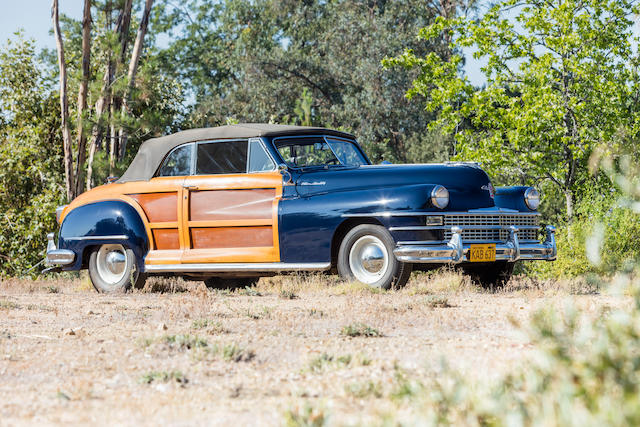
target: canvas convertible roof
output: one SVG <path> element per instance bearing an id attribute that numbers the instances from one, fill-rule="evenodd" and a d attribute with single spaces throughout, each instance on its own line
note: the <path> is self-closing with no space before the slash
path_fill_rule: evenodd
<path id="1" fill-rule="evenodd" d="M 117 182 L 144 181 L 151 179 L 167 153 L 177 146 L 189 142 L 228 139 L 240 139 L 256 137 L 267 137 L 291 135 L 317 134 L 332 135 L 354 138 L 351 134 L 324 128 L 270 124 L 240 124 L 215 127 L 186 130 L 177 133 L 148 140 L 141 145 L 138 152 L 127 170 Z"/>

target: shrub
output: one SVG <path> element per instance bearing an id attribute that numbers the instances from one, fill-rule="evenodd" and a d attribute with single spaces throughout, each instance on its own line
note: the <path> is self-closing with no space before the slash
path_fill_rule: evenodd
<path id="1" fill-rule="evenodd" d="M 369 326 L 362 323 L 355 323 L 350 325 L 344 326 L 341 331 L 341 334 L 350 337 L 357 337 L 361 336 L 368 337 L 380 337 L 384 335 L 379 331 Z"/>
<path id="2" fill-rule="evenodd" d="M 558 259 L 552 263 L 526 263 L 523 267 L 528 274 L 543 278 L 573 277 L 590 274 L 607 275 L 617 271 L 629 271 L 640 259 L 640 222 L 637 214 L 627 207 L 615 201 L 617 197 L 616 193 L 606 196 L 586 197 L 577 210 L 577 214 L 572 223 L 559 227 L 556 235 L 558 250 Z"/>

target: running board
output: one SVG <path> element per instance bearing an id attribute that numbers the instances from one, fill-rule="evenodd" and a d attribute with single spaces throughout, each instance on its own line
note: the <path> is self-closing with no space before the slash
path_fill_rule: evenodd
<path id="1" fill-rule="evenodd" d="M 331 263 L 279 263 L 218 263 L 184 264 L 157 264 L 145 265 L 145 272 L 154 273 L 187 272 L 273 272 L 298 271 L 322 271 L 330 269 Z"/>

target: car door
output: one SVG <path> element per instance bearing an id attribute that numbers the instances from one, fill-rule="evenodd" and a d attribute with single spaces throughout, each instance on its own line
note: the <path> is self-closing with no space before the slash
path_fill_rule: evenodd
<path id="1" fill-rule="evenodd" d="M 127 196 L 132 198 L 142 209 L 147 219 L 151 234 L 150 249 L 145 259 L 145 264 L 175 264 L 180 262 L 185 245 L 182 236 L 184 232 L 181 225 L 183 223 L 182 210 L 183 185 L 185 179 L 190 173 L 193 161 L 195 145 L 190 143 L 175 147 L 166 157 L 155 176 L 147 182 L 143 182 L 135 185 L 129 184 L 135 188 L 135 192 L 128 192 Z"/>
<path id="2" fill-rule="evenodd" d="M 185 178 L 182 205 L 185 235 L 185 250 L 182 256 L 182 263 L 253 263 L 276 262 L 280 261 L 278 230 L 278 203 L 282 193 L 282 178 L 260 139 L 200 142 L 196 146 L 195 175 Z"/>

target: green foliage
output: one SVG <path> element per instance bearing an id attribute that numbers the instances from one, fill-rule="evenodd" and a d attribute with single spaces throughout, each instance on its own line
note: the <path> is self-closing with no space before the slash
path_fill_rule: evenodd
<path id="1" fill-rule="evenodd" d="M 204 339 L 199 337 L 186 334 L 181 334 L 179 335 L 169 335 L 164 337 L 163 341 L 167 344 L 173 349 L 183 350 L 188 350 L 208 347 L 208 342 Z"/>
<path id="2" fill-rule="evenodd" d="M 14 41 L 9 41 L 0 52 L 0 165 L 0 209 L 2 220 L 0 230 L 0 275 L 22 276 L 28 273 L 36 274 L 40 271 L 36 265 L 43 259 L 46 246 L 46 234 L 56 229 L 55 208 L 62 203 L 64 190 L 61 185 L 62 166 L 58 113 L 58 100 L 41 71 L 44 66 L 37 58 L 33 40 L 25 40 L 19 32 Z"/>
<path id="3" fill-rule="evenodd" d="M 557 230 L 558 259 L 551 263 L 529 263 L 525 265 L 526 272 L 531 275 L 547 278 L 575 277 L 589 275 L 609 275 L 619 271 L 628 271 L 640 261 L 640 223 L 637 213 L 620 203 L 620 194 L 613 191 L 607 195 L 589 194 L 577 208 L 576 216 L 572 222 L 561 227 Z"/>
<path id="4" fill-rule="evenodd" d="M 161 382 L 165 383 L 174 381 L 182 385 L 188 384 L 188 379 L 181 372 L 177 371 L 153 371 L 143 375 L 140 379 L 140 383 L 145 384 L 150 384 L 156 382 Z"/>
<path id="5" fill-rule="evenodd" d="M 307 404 L 303 408 L 298 407 L 290 410 L 285 413 L 284 425 L 288 427 L 322 427 L 328 425 L 328 418 L 323 410 Z"/>
<path id="6" fill-rule="evenodd" d="M 421 30 L 420 37 L 428 41 L 450 38 L 450 51 L 459 52 L 463 49 L 473 49 L 475 58 L 483 58 L 488 64 L 481 69 L 487 80 L 487 85 L 476 90 L 460 72 L 463 62 L 462 53 L 447 56 L 432 52 L 422 56 L 408 48 L 402 55 L 385 61 L 386 66 L 399 66 L 420 72 L 406 96 L 423 96 L 427 110 L 438 115 L 429 127 L 455 133 L 457 142 L 456 156 L 460 159 L 481 161 L 498 183 L 537 183 L 548 181 L 557 187 L 565 197 L 566 213 L 572 217 L 573 203 L 579 189 L 593 184 L 586 167 L 591 154 L 600 144 L 617 145 L 633 139 L 637 132 L 637 60 L 633 51 L 631 33 L 637 6 L 632 0 L 544 1 L 501 0 L 497 2 L 479 21 L 465 18 L 440 19 Z"/>
<path id="7" fill-rule="evenodd" d="M 352 337 L 357 337 L 361 336 L 366 337 L 380 337 L 384 335 L 374 328 L 362 323 L 355 323 L 343 327 L 341 331 L 341 335 Z"/>
<path id="8" fill-rule="evenodd" d="M 352 361 L 352 356 L 348 354 L 340 356 L 334 356 L 326 353 L 322 353 L 322 354 L 314 358 L 309 362 L 308 367 L 308 371 L 315 373 L 320 373 L 325 371 L 331 367 L 338 369 L 346 367 L 350 365 Z"/>
<path id="9" fill-rule="evenodd" d="M 354 0 L 296 2 L 287 0 L 243 0 L 209 1 L 193 0 L 183 8 L 176 8 L 169 4 L 162 6 L 154 24 L 158 28 L 178 33 L 165 51 L 161 52 L 166 73 L 173 74 L 183 87 L 188 87 L 194 100 L 188 120 L 189 126 L 209 126 L 223 124 L 228 116 L 243 122 L 291 123 L 339 128 L 357 134 L 373 160 L 409 161 L 445 160 L 451 151 L 453 141 L 424 131 L 430 116 L 421 106 L 404 100 L 404 91 L 418 72 L 397 72 L 381 69 L 380 60 L 408 46 L 421 54 L 446 48 L 443 43 L 415 39 L 419 29 L 432 22 L 439 11 L 427 2 L 415 0 L 400 2 L 383 1 L 365 2 Z M 450 4 L 474 3 L 461 0 Z"/>

